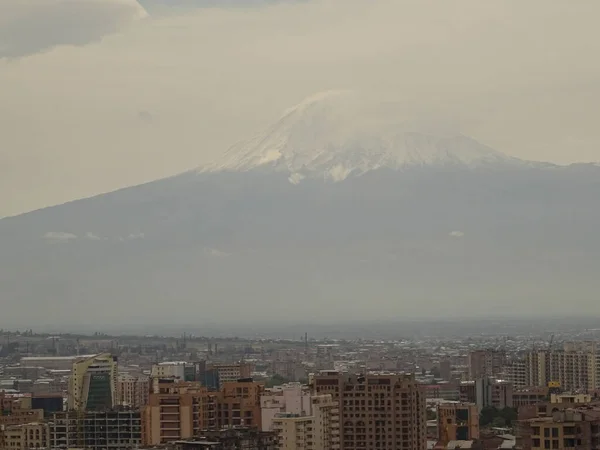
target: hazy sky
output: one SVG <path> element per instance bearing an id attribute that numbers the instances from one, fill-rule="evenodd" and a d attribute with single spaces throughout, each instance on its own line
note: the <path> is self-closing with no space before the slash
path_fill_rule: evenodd
<path id="1" fill-rule="evenodd" d="M 315 92 L 332 89 L 356 89 L 377 97 L 400 102 L 412 114 L 457 122 L 464 133 L 513 156 L 563 163 L 600 160 L 600 29 L 597 25 L 600 1 L 550 1 L 308 0 L 295 2 L 243 1 L 245 8 L 236 7 L 235 1 L 181 0 L 144 0 L 143 7 L 134 0 L 1 0 L 0 11 L 0 217 L 177 173 L 213 159 L 239 139 L 247 137 L 276 119 L 280 112 Z"/>

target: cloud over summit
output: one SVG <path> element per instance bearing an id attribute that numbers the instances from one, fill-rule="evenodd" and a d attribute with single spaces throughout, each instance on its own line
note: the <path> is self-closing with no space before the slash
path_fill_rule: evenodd
<path id="1" fill-rule="evenodd" d="M 0 3 L 0 58 L 15 58 L 42 52 L 61 45 L 84 45 L 98 40 L 109 34 L 113 33 L 132 21 L 145 17 L 147 14 L 143 7 L 135 0 L 5 0 Z"/>

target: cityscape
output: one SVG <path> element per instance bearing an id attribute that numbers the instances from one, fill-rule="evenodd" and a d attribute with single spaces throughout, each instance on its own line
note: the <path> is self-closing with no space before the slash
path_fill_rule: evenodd
<path id="1" fill-rule="evenodd" d="M 568 329 L 570 325 L 508 336 L 503 329 L 463 337 L 421 336 L 413 339 L 313 338 L 306 333 L 296 339 L 224 337 L 203 337 L 185 333 L 180 336 L 36 333 L 32 330 L 3 333 L 0 348 L 0 448 L 13 450 L 42 449 L 272 449 L 340 450 L 345 449 L 591 449 L 600 447 L 600 350 L 594 337 L 599 330 Z"/>
<path id="2" fill-rule="evenodd" d="M 600 450 L 600 25 L 600 1 L 499 0 L 0 0 L 0 450 Z"/>

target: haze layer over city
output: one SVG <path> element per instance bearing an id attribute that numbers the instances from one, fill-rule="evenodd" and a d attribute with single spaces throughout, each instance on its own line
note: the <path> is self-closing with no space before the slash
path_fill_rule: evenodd
<path id="1" fill-rule="evenodd" d="M 596 2 L 467 2 L 327 0 L 277 1 L 35 0 L 25 3 L 11 0 L 0 3 L 0 86 L 0 136 L 0 327 L 103 327 L 120 331 L 132 326 L 211 326 L 276 328 L 284 325 L 362 323 L 389 325 L 412 320 L 581 317 L 597 315 L 600 207 L 600 106 L 600 32 L 595 23 L 600 7 Z"/>

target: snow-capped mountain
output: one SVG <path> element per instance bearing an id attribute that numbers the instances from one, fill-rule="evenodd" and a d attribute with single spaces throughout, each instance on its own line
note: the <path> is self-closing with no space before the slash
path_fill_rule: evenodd
<path id="1" fill-rule="evenodd" d="M 173 177 L 0 221 L 0 328 L 77 322 L 174 323 L 216 320 L 248 322 L 266 320 L 296 321 L 428 317 L 505 314 L 592 312 L 599 291 L 600 251 L 600 167 L 593 164 L 562 166 L 518 160 L 498 152 L 456 132 L 408 120 L 391 107 L 365 103 L 349 92 L 319 94 L 286 112 L 277 123 L 253 139 L 235 146 L 214 164 Z"/>
<path id="2" fill-rule="evenodd" d="M 376 105 L 363 102 L 358 94 L 345 91 L 331 91 L 318 94 L 305 100 L 285 113 L 276 123 L 250 140 L 236 144 L 220 159 L 200 169 L 200 172 L 231 171 L 246 171 L 258 168 L 269 168 L 275 171 L 288 173 L 290 182 L 296 183 L 307 177 L 321 177 L 334 181 L 341 181 L 351 174 L 358 175 L 381 168 L 397 170 L 423 165 L 478 167 L 511 167 L 526 166 L 530 163 L 506 155 L 461 134 L 429 130 L 394 115 L 384 114 Z"/>

